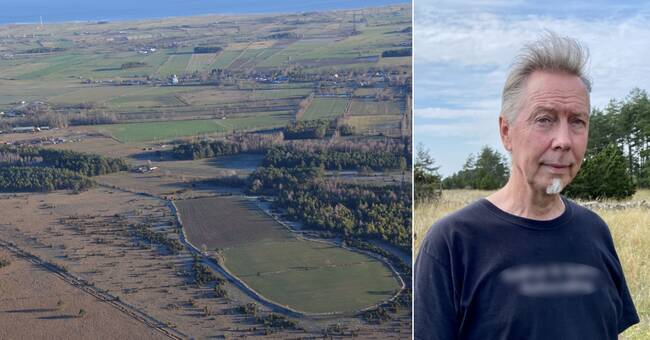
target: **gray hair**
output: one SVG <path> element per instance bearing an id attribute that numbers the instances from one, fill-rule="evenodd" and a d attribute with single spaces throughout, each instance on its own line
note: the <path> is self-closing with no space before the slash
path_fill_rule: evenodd
<path id="1" fill-rule="evenodd" d="M 501 114 L 509 124 L 513 123 L 517 115 L 521 101 L 520 97 L 529 76 L 535 71 L 559 72 L 577 76 L 581 79 L 589 94 L 591 90 L 591 82 L 584 70 L 589 58 L 589 51 L 578 40 L 567 37 L 560 37 L 556 33 L 549 31 L 539 39 L 524 46 L 520 54 L 516 57 L 508 75 L 502 94 L 502 103 Z"/>

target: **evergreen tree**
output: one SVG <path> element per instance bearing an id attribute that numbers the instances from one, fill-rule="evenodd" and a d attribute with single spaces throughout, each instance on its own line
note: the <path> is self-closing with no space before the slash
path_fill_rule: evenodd
<path id="1" fill-rule="evenodd" d="M 470 154 L 464 165 L 462 170 L 443 180 L 443 187 L 447 189 L 466 189 L 494 190 L 503 186 L 508 181 L 509 171 L 505 157 L 497 151 L 488 146 L 484 146 L 476 158 L 473 154 Z"/>
<path id="2" fill-rule="evenodd" d="M 417 201 L 431 199 L 435 199 L 439 197 L 440 193 L 438 190 L 440 187 L 440 176 L 438 172 L 439 167 L 435 166 L 434 160 L 429 153 L 429 150 L 424 148 L 424 145 L 420 143 L 416 150 L 416 157 L 414 167 L 415 199 Z"/>
<path id="3" fill-rule="evenodd" d="M 623 199 L 629 197 L 635 193 L 635 187 L 626 164 L 626 159 L 619 147 L 614 144 L 611 144 L 596 154 L 591 156 L 584 161 L 578 174 L 569 186 L 565 189 L 564 194 L 570 197 L 588 199 L 608 198 Z"/>

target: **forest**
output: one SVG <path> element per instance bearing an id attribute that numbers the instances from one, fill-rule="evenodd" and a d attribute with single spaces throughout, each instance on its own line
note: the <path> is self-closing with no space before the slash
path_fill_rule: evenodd
<path id="1" fill-rule="evenodd" d="M 411 193 L 410 186 L 369 186 L 337 183 L 336 181 L 323 179 L 321 168 L 305 167 L 289 167 L 277 168 L 272 166 L 260 168 L 249 176 L 249 194 L 261 194 L 275 196 L 274 206 L 283 210 L 289 218 L 303 222 L 307 227 L 341 234 L 346 238 L 365 240 L 369 238 L 382 240 L 406 250 L 410 250 L 411 242 L 410 230 L 411 220 Z"/>
<path id="2" fill-rule="evenodd" d="M 34 191 L 45 192 L 53 190 L 66 189 L 77 191 L 85 190 L 94 184 L 88 177 L 100 175 L 127 170 L 127 165 L 123 160 L 105 157 L 97 155 L 80 153 L 67 150 L 60 150 L 26 147 L 1 146 L 0 151 L 0 191 L 6 192 L 25 191 Z"/>

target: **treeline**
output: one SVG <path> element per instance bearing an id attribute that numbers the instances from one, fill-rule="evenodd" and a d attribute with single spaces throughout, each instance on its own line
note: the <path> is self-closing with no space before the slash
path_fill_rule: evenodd
<path id="1" fill-rule="evenodd" d="M 194 53 L 198 54 L 205 53 L 217 53 L 221 51 L 223 49 L 220 47 L 194 47 Z"/>
<path id="2" fill-rule="evenodd" d="M 483 190 L 495 190 L 505 185 L 509 177 L 509 168 L 506 157 L 488 146 L 484 146 L 477 156 L 470 154 L 461 170 L 446 178 L 442 182 L 443 189 L 464 189 L 469 188 Z"/>
<path id="3" fill-rule="evenodd" d="M 0 168 L 3 172 L 2 182 L 0 186 L 1 191 L 48 191 L 62 189 L 83 190 L 91 186 L 93 183 L 88 177 L 121 171 L 129 169 L 123 160 L 103 157 L 98 155 L 86 154 L 65 150 L 44 149 L 40 148 L 1 146 L 0 151 Z"/>
<path id="4" fill-rule="evenodd" d="M 232 155 L 242 153 L 262 153 L 272 146 L 281 143 L 283 139 L 282 133 L 275 133 L 271 134 L 248 134 L 232 136 L 228 139 L 224 140 L 210 141 L 205 141 L 185 143 L 175 146 L 172 152 L 174 158 L 184 160 L 190 160 L 215 157 L 220 156 Z"/>
<path id="5" fill-rule="evenodd" d="M 298 167 L 322 167 L 328 170 L 362 170 L 369 169 L 381 171 L 392 169 L 408 168 L 410 159 L 404 150 L 398 149 L 387 150 L 383 149 L 370 149 L 356 148 L 342 149 L 323 146 L 319 147 L 309 147 L 294 145 L 287 145 L 285 146 L 279 146 L 269 149 L 264 160 L 264 166 L 281 167 L 289 168 Z"/>
<path id="6" fill-rule="evenodd" d="M 316 120 L 296 121 L 288 123 L 284 130 L 284 135 L 285 139 L 289 140 L 296 139 L 320 139 L 324 138 L 328 130 L 331 126 L 332 122 L 328 120 L 320 120 Z"/>
<path id="7" fill-rule="evenodd" d="M 93 181 L 81 174 L 64 169 L 60 169 L 48 167 L 11 167 L 0 167 L 0 191 L 5 192 L 48 192 L 53 190 L 68 189 L 76 191 L 82 191 L 93 186 Z"/>
<path id="8" fill-rule="evenodd" d="M 36 47 L 38 48 L 29 49 L 23 52 L 26 53 L 31 54 L 44 53 L 57 52 L 64 51 L 67 49 L 60 47 Z"/>
<path id="9" fill-rule="evenodd" d="M 383 186 L 379 187 L 347 184 L 340 184 L 335 182 L 322 180 L 322 173 L 319 168 L 305 167 L 267 167 L 259 169 L 249 176 L 249 193 L 257 195 L 261 194 L 277 196 L 273 206 L 285 210 L 286 216 L 300 221 L 310 228 L 331 231 L 342 234 L 347 238 L 373 238 L 380 239 L 403 249 L 410 249 L 411 245 L 410 227 L 411 223 L 411 205 L 410 186 Z"/>
<path id="10" fill-rule="evenodd" d="M 92 103 L 79 103 L 65 106 L 59 105 L 54 107 L 47 103 L 37 102 L 39 103 L 31 103 L 14 110 L 17 114 L 23 115 L 20 117 L 0 120 L 0 128 L 5 129 L 12 127 L 23 126 L 45 126 L 63 128 L 72 125 L 82 125 L 111 124 L 119 122 L 118 116 L 113 112 L 108 112 L 100 111 L 98 107 Z M 68 112 L 64 114 L 61 111 L 78 110 L 81 112 Z"/>
<path id="11" fill-rule="evenodd" d="M 631 91 L 624 100 L 613 100 L 602 110 L 597 108 L 593 109 L 589 121 L 589 140 L 587 157 L 593 157 L 597 154 L 607 149 L 610 145 L 616 145 L 624 156 L 628 175 L 636 187 L 650 188 L 650 101 L 646 91 L 636 88 Z"/>
<path id="12" fill-rule="evenodd" d="M 128 63 L 123 63 L 120 68 L 122 69 L 126 69 L 142 67 L 147 66 L 147 63 L 143 62 L 126 62 Z"/>
<path id="13" fill-rule="evenodd" d="M 387 50 L 382 52 L 381 56 L 385 58 L 390 57 L 396 57 L 411 56 L 412 54 L 412 49 L 410 48 L 404 48 L 406 49 L 391 50 Z"/>
<path id="14" fill-rule="evenodd" d="M 297 33 L 293 32 L 282 32 L 280 33 L 276 33 L 269 35 L 264 38 L 269 39 L 280 40 L 283 39 L 297 39 L 300 37 Z"/>

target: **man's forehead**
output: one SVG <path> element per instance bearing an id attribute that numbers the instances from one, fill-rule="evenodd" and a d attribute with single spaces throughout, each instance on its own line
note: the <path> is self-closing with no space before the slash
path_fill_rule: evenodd
<path id="1" fill-rule="evenodd" d="M 579 114 L 588 114 L 589 108 L 589 94 L 586 87 L 580 78 L 576 76 L 562 73 L 534 72 L 529 78 L 524 89 L 524 107 L 521 108 L 530 112 L 542 110 L 561 112 L 567 111 Z"/>

